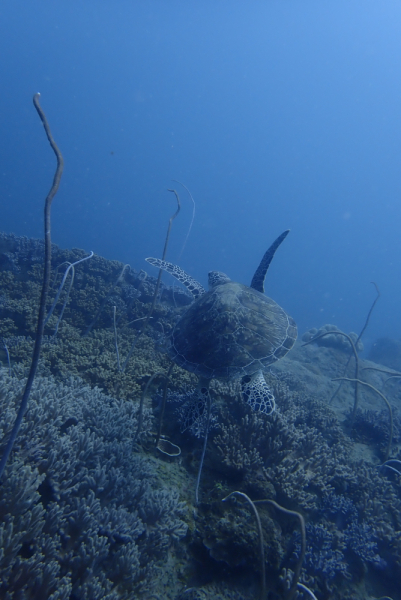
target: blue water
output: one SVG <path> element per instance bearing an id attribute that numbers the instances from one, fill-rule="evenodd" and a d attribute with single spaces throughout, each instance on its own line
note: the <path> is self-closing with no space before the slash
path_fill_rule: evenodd
<path id="1" fill-rule="evenodd" d="M 197 1 L 39 1 L 3 0 L 0 9 L 0 70 L 1 92 L 0 170 L 1 230 L 34 237 L 42 236 L 43 201 L 52 182 L 55 160 L 31 101 L 33 93 L 41 91 L 41 102 L 65 161 L 65 170 L 52 213 L 52 239 L 62 247 L 79 247 L 151 271 L 144 257 L 161 256 L 168 220 L 175 209 L 174 195 L 165 190 L 174 186 L 180 193 L 183 208 L 173 227 L 167 259 L 180 265 L 206 286 L 208 270 L 221 270 L 240 282 L 249 283 L 264 251 L 283 230 L 291 227 L 291 233 L 275 257 L 267 276 L 266 291 L 294 317 L 301 331 L 330 322 L 347 331 L 360 331 L 375 295 L 371 281 L 377 282 L 382 294 L 364 339 L 367 345 L 380 336 L 400 337 L 401 107 L 401 35 L 401 5 L 394 1 L 279 2 Z M 183 188 L 171 179 L 181 180 L 190 190 L 196 203 L 195 219 L 185 250 L 181 253 L 191 220 L 193 204 Z"/>

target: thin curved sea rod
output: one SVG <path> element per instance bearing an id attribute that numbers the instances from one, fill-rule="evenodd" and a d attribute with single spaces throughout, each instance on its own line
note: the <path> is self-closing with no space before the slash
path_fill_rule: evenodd
<path id="1" fill-rule="evenodd" d="M 401 377 L 401 373 L 393 370 L 391 372 L 390 370 L 377 367 L 365 367 L 361 370 L 371 370 L 391 375 L 383 382 L 382 390 L 384 388 L 388 382 L 392 379 L 400 379 Z"/>
<path id="2" fill-rule="evenodd" d="M 204 442 L 200 461 L 196 483 L 195 492 L 195 503 L 197 506 L 199 499 L 199 492 L 200 482 L 203 466 L 206 450 L 209 432 L 210 430 L 211 417 L 212 401 L 210 393 L 208 386 L 206 389 L 207 393 L 207 417 L 206 421 Z"/>
<path id="3" fill-rule="evenodd" d="M 54 338 L 57 334 L 59 325 L 61 322 L 64 312 L 66 306 L 68 301 L 71 289 L 74 281 L 75 273 L 75 266 L 93 257 L 94 254 L 92 250 L 89 255 L 83 258 L 72 263 L 62 263 L 68 265 L 52 305 L 45 319 L 44 325 L 47 324 L 56 306 L 70 270 L 71 270 L 71 276 L 69 285 L 66 297 L 63 304 L 59 317 L 57 321 L 54 333 Z"/>
<path id="4" fill-rule="evenodd" d="M 365 386 L 371 389 L 379 395 L 385 402 L 387 406 L 389 413 L 389 439 L 385 455 L 385 461 L 387 461 L 390 454 L 393 434 L 393 418 L 392 409 L 390 404 L 388 400 L 377 388 L 370 384 L 359 379 L 355 379 L 344 377 L 339 377 L 341 378 L 336 378 L 331 381 L 347 381 L 357 383 Z"/>
<path id="5" fill-rule="evenodd" d="M 351 346 L 353 354 L 355 358 L 355 373 L 353 381 L 355 382 L 355 391 L 353 412 L 351 422 L 351 429 L 352 429 L 356 414 L 358 404 L 359 400 L 358 388 L 359 376 L 359 358 L 357 353 L 356 346 L 350 336 L 341 331 L 328 331 L 318 335 L 314 337 L 310 340 L 301 345 L 302 347 L 313 343 L 319 339 L 328 335 L 340 335 L 346 338 L 349 342 Z M 330 401 L 334 398 L 335 394 L 334 394 Z M 342 378 L 338 378 L 339 381 Z"/>
<path id="6" fill-rule="evenodd" d="M 183 186 L 189 195 L 193 205 L 193 209 L 192 214 L 190 225 L 181 250 L 178 256 L 178 261 L 176 262 L 179 262 L 185 248 L 187 242 L 190 235 L 195 216 L 195 202 L 193 198 L 191 193 L 185 184 L 178 180 L 173 179 L 173 181 L 178 183 Z"/>
<path id="7" fill-rule="evenodd" d="M 255 503 L 266 503 L 275 508 L 279 511 L 288 516 L 292 516 L 297 518 L 299 522 L 301 535 L 301 549 L 300 556 L 297 562 L 290 588 L 285 596 L 286 600 L 292 600 L 296 593 L 299 583 L 299 579 L 306 552 L 306 536 L 305 521 L 303 517 L 299 512 L 285 508 L 272 499 L 265 499 L 261 500 L 256 500 Z M 309 589 L 306 587 L 307 592 L 311 593 Z M 265 472 L 263 471 L 266 478 L 267 479 Z"/>
<path id="8" fill-rule="evenodd" d="M 380 297 L 380 291 L 376 283 L 372 281 L 372 283 L 376 289 L 377 295 L 373 302 L 369 311 L 363 327 L 355 343 L 355 348 L 357 348 L 359 342 L 368 326 L 370 319 L 371 315 L 376 304 Z M 338 393 L 341 387 L 343 382 L 340 383 L 330 400 L 329 403 L 330 405 Z M 351 353 L 345 366 L 343 376 L 345 376 L 350 361 L 352 356 Z"/>
<path id="9" fill-rule="evenodd" d="M 157 448 L 160 440 L 163 422 L 166 404 L 167 398 L 167 392 L 168 384 L 171 383 L 170 377 L 175 365 L 172 361 L 165 377 L 165 383 L 163 391 L 162 404 L 160 413 L 158 430 L 155 445 Z M 139 411 L 140 417 L 138 418 L 142 418 L 141 414 Z"/>
<path id="10" fill-rule="evenodd" d="M 299 512 L 287 509 L 278 504 L 275 500 L 265 499 L 252 501 L 246 494 L 238 491 L 233 491 L 221 501 L 225 502 L 230 498 L 234 496 L 239 496 L 248 502 L 252 509 L 256 520 L 259 540 L 260 573 L 261 577 L 261 581 L 260 600 L 266 600 L 265 556 L 264 555 L 264 541 L 262 528 L 259 513 L 257 509 L 256 504 L 266 503 L 288 516 L 296 517 L 299 521 L 301 536 L 301 552 L 293 576 L 292 582 L 288 591 L 284 595 L 285 600 L 291 600 L 295 597 L 298 587 L 306 592 L 316 600 L 316 598 L 309 588 L 299 583 L 299 579 L 306 551 L 306 537 L 305 522 L 303 517 Z M 264 469 L 262 474 L 267 478 Z"/>
<path id="11" fill-rule="evenodd" d="M 152 375 L 147 382 L 145 387 L 142 393 L 138 413 L 138 423 L 137 430 L 135 436 L 136 441 L 139 437 L 142 429 L 143 419 L 143 411 L 144 401 L 149 388 L 153 381 L 158 377 L 162 377 L 166 379 L 167 384 L 171 382 L 169 375 L 172 369 L 171 367 L 167 374 L 161 372 L 157 372 Z"/>
<path id="12" fill-rule="evenodd" d="M 254 502 L 250 499 L 248 495 L 242 492 L 238 491 L 233 491 L 221 501 L 226 502 L 230 498 L 236 495 L 242 498 L 248 502 L 253 512 L 257 524 L 259 547 L 260 569 L 261 584 L 260 595 L 260 600 L 265 600 L 266 596 L 266 588 L 265 567 L 264 544 L 264 540 L 262 528 L 259 514 Z"/>
<path id="13" fill-rule="evenodd" d="M 43 336 L 47 297 L 49 286 L 51 267 L 51 221 L 50 217 L 52 200 L 57 192 L 59 186 L 64 165 L 63 157 L 52 136 L 48 122 L 39 102 L 40 93 L 36 93 L 33 97 L 33 103 L 43 124 L 49 142 L 56 156 L 57 161 L 57 165 L 52 185 L 45 201 L 44 214 L 44 235 L 45 251 L 43 281 L 39 309 L 36 336 L 31 365 L 18 413 L 9 438 L 0 462 L 0 479 L 2 476 L 9 456 L 11 452 L 25 413 L 39 360 Z"/>
<path id="14" fill-rule="evenodd" d="M 124 372 L 131 356 L 139 339 L 145 332 L 147 328 L 155 307 L 159 290 L 162 273 L 162 269 L 160 269 L 156 283 L 155 289 L 153 297 L 152 304 L 150 308 L 143 328 L 132 344 L 127 356 L 120 370 Z M 181 208 L 180 200 L 178 194 L 175 189 L 168 189 L 168 191 L 174 193 L 177 201 L 177 209 L 175 213 L 170 218 L 167 232 L 162 256 L 162 260 L 165 260 L 172 225 L 173 221 L 179 213 Z"/>
<path id="15" fill-rule="evenodd" d="M 94 318 L 88 326 L 83 335 L 84 338 L 89 334 L 94 326 L 98 320 L 102 312 L 107 301 L 111 295 L 116 286 L 121 282 L 124 276 L 125 270 L 131 266 L 129 264 L 125 264 L 123 267 L 121 272 L 116 280 L 112 285 L 109 290 L 107 294 L 102 301 L 98 310 Z"/>

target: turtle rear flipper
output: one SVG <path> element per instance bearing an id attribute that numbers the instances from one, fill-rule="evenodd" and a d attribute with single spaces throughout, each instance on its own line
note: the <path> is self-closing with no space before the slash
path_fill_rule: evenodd
<path id="1" fill-rule="evenodd" d="M 273 258 L 276 251 L 288 234 L 290 230 L 286 230 L 279 236 L 269 248 L 264 255 L 253 277 L 250 287 L 264 294 L 264 283 L 267 271 Z"/>
<path id="2" fill-rule="evenodd" d="M 261 371 L 260 370 L 252 375 L 247 375 L 243 377 L 241 382 L 243 399 L 248 403 L 255 412 L 261 412 L 268 415 L 272 414 L 275 409 L 275 401 L 274 396 L 266 382 Z"/>

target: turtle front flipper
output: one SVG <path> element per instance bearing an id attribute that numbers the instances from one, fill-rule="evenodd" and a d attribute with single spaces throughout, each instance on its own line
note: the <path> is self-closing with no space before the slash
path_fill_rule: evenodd
<path id="1" fill-rule="evenodd" d="M 189 275 L 183 271 L 180 267 L 171 263 L 160 259 L 150 257 L 145 259 L 150 264 L 169 273 L 184 285 L 192 295 L 196 299 L 202 295 L 206 293 L 206 291 L 200 283 L 195 280 Z"/>
<path id="2" fill-rule="evenodd" d="M 248 403 L 255 412 L 261 412 L 268 415 L 272 414 L 275 409 L 275 401 L 274 396 L 266 382 L 261 371 L 260 370 L 252 375 L 247 375 L 243 377 L 241 382 L 243 399 Z"/>

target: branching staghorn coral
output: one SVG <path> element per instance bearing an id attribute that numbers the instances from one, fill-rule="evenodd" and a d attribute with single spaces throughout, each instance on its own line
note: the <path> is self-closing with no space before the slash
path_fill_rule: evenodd
<path id="1" fill-rule="evenodd" d="M 57 319 L 53 314 L 45 331 L 50 337 L 44 336 L 39 370 L 42 375 L 53 375 L 63 378 L 70 374 L 84 378 L 87 383 L 100 386 L 105 392 L 122 397 L 139 398 L 147 380 L 154 371 L 167 370 L 170 362 L 159 350 L 160 331 L 159 324 L 167 331 L 176 314 L 172 288 L 162 284 L 164 300 L 156 306 L 146 334 L 140 337 L 125 371 L 118 370 L 116 362 L 115 338 L 113 334 L 113 304 L 116 308 L 116 323 L 120 356 L 124 359 L 138 335 L 138 330 L 146 319 L 154 293 L 156 280 L 150 275 L 145 282 L 146 288 L 134 269 L 125 270 L 125 285 L 116 286 L 107 306 L 101 314 L 96 327 L 88 337 L 82 336 L 87 324 L 93 317 L 113 283 L 121 272 L 124 264 L 94 255 L 90 261 L 83 262 L 76 271 L 74 282 L 56 340 L 52 335 Z M 43 242 L 0 233 L 0 328 L 9 351 L 11 368 L 14 364 L 23 363 L 27 368 L 32 351 L 36 317 L 36 300 L 39 301 L 41 271 L 40 262 L 43 257 Z M 89 254 L 83 250 L 63 250 L 52 244 L 52 269 L 64 262 L 73 263 Z M 189 374 L 177 370 L 173 377 L 175 386 L 189 381 Z M 5 349 L 0 346 L 0 359 L 7 361 Z M 182 299 L 182 307 L 190 301 L 185 294 Z M 14 271 L 5 255 L 12 256 Z"/>
<path id="2" fill-rule="evenodd" d="M 350 482 L 347 495 L 352 498 L 359 514 L 363 516 L 363 521 L 372 529 L 379 553 L 388 563 L 388 568 L 392 573 L 392 577 L 400 578 L 401 574 L 401 540 L 400 536 L 401 522 L 400 478 L 392 480 L 383 477 L 380 470 L 375 466 L 360 461 L 357 466 L 354 480 Z"/>
<path id="3" fill-rule="evenodd" d="M 235 423 L 226 424 L 222 423 L 220 426 L 220 432 L 214 439 L 217 448 L 223 459 L 224 464 L 231 469 L 240 473 L 245 473 L 246 469 L 259 467 L 264 463 L 258 449 L 260 444 L 266 436 L 265 429 L 266 424 L 263 419 L 255 413 L 251 413 L 244 416 L 239 424 Z"/>
<path id="4" fill-rule="evenodd" d="M 73 378 L 64 385 L 47 378 L 35 378 L 29 406 L 14 450 L 7 465 L 0 500 L 0 534 L 5 552 L 0 558 L 1 573 L 0 597 L 5 589 L 16 597 L 23 592 L 26 599 L 47 598 L 103 598 L 118 600 L 147 595 L 157 578 L 156 561 L 165 558 L 170 545 L 185 535 L 187 527 L 183 520 L 185 506 L 175 491 L 161 485 L 152 461 L 135 452 L 132 434 L 137 428 L 138 403 L 115 400 Z M 0 431 L 5 432 L 12 422 L 15 410 L 15 401 L 23 388 L 24 382 L 8 376 L 6 369 L 0 369 Z M 153 426 L 150 410 L 144 409 L 142 438 L 149 437 Z"/>
<path id="5" fill-rule="evenodd" d="M 343 481 L 354 477 L 352 470 L 347 464 L 352 444 L 350 439 L 344 435 L 334 412 L 319 400 L 305 396 L 303 392 L 298 393 L 290 391 L 284 381 L 272 378 L 268 380 L 277 399 L 280 410 L 266 419 L 263 415 L 243 414 L 248 409 L 241 404 L 236 406 L 233 400 L 226 409 L 221 411 L 220 422 L 220 430 L 214 438 L 215 456 L 212 467 L 231 479 L 239 476 L 248 482 L 257 476 L 258 468 L 263 465 L 280 501 L 296 502 L 303 510 L 316 510 L 319 503 L 319 497 L 343 485 Z M 223 465 L 218 465 L 222 459 Z"/>

